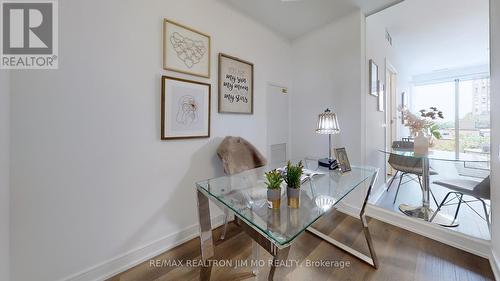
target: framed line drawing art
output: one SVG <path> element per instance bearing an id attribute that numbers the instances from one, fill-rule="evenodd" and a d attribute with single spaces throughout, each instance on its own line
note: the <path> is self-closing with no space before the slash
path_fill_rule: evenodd
<path id="1" fill-rule="evenodd" d="M 206 83 L 199 82 L 165 76 L 162 76 L 161 99 L 161 140 L 177 139 L 200 138 L 206 138 L 210 136 L 210 107 L 211 85 Z"/>
<path id="2" fill-rule="evenodd" d="M 219 61 L 218 94 L 218 113 L 253 114 L 253 64 L 235 57 L 234 57 L 221 53 L 219 55 Z"/>
<path id="3" fill-rule="evenodd" d="M 210 61 L 211 41 L 210 36 L 186 26 L 174 22 L 164 18 L 163 31 L 163 69 L 208 78 L 210 78 Z"/>
<path id="4" fill-rule="evenodd" d="M 374 96 L 378 96 L 379 89 L 378 88 L 378 83 L 379 79 L 378 74 L 378 67 L 376 63 L 371 59 L 369 61 L 369 94 Z"/>

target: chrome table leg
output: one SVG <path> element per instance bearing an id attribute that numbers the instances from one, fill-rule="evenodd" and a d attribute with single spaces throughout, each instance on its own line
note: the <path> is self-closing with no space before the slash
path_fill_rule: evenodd
<path id="1" fill-rule="evenodd" d="M 256 276 L 259 272 L 259 267 L 258 262 L 260 258 L 260 245 L 256 242 L 252 240 L 252 256 L 251 265 L 253 262 L 252 270 L 252 274 Z"/>
<path id="2" fill-rule="evenodd" d="M 290 248 L 290 245 L 279 246 L 270 241 L 268 237 L 257 230 L 249 226 L 246 222 L 242 221 L 242 225 L 241 226 L 243 231 L 249 235 L 253 240 L 253 249 L 254 257 L 258 252 L 260 247 L 264 248 L 265 250 L 273 256 L 273 263 L 267 280 L 273 280 L 276 269 L 276 264 L 280 264 L 281 261 L 285 261 L 287 259 Z"/>
<path id="3" fill-rule="evenodd" d="M 273 255 L 273 263 L 270 270 L 268 277 L 268 281 L 272 281 L 274 280 L 274 276 L 276 269 L 277 265 L 281 264 L 282 262 L 286 262 L 287 258 L 288 260 L 288 256 L 290 249 L 290 247 L 286 247 L 288 248 L 281 249 L 276 252 L 277 253 Z"/>
<path id="4" fill-rule="evenodd" d="M 209 201 L 207 197 L 201 192 L 197 189 L 197 196 L 198 214 L 200 231 L 200 235 L 201 255 L 203 262 L 214 256 L 214 247 L 212 235 L 212 231 L 210 217 Z"/>
<path id="5" fill-rule="evenodd" d="M 371 180 L 370 184 L 367 191 L 360 213 L 360 217 L 361 223 L 363 227 L 363 231 L 368 247 L 371 256 L 368 256 L 336 240 L 314 228 L 312 226 L 307 228 L 307 232 L 308 231 L 322 239 L 327 242 L 343 250 L 361 260 L 371 265 L 375 268 L 378 268 L 378 259 L 375 252 L 372 239 L 368 227 L 366 220 L 365 214 L 365 210 L 372 188 L 376 181 L 378 174 L 379 173 L 375 173 Z"/>
<path id="6" fill-rule="evenodd" d="M 223 231 L 220 237 L 220 240 L 224 240 L 225 238 L 226 232 L 227 234 L 227 229 L 229 221 L 229 212 L 227 208 L 225 208 L 224 211 L 224 224 Z"/>
<path id="7" fill-rule="evenodd" d="M 200 243 L 201 255 L 202 261 L 206 261 L 214 256 L 214 247 L 212 235 L 211 223 L 210 216 L 209 201 L 205 194 L 197 190 L 197 197 L 198 213 L 200 232 Z M 211 263 L 209 266 L 204 266 L 200 268 L 200 280 L 210 280 L 211 273 L 212 269 Z"/>

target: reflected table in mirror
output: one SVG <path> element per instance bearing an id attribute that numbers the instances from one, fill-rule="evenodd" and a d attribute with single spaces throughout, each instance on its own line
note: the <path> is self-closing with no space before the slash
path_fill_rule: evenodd
<path id="1" fill-rule="evenodd" d="M 240 220 L 242 229 L 254 240 L 254 257 L 258 255 L 259 245 L 271 254 L 276 261 L 286 260 L 289 249 L 298 236 L 307 231 L 355 256 L 377 268 L 377 261 L 364 213 L 367 201 L 372 187 L 378 175 L 378 168 L 352 166 L 352 171 L 343 174 L 337 170 L 330 170 L 318 166 L 318 159 L 301 159 L 306 169 L 313 170 L 319 173 L 303 181 L 300 190 L 300 207 L 296 209 L 287 207 L 286 186 L 282 185 L 281 194 L 281 204 L 280 209 L 269 209 L 267 198 L 267 188 L 265 182 L 265 173 L 276 168 L 284 167 L 287 163 L 280 163 L 269 165 L 230 176 L 225 176 L 202 181 L 196 183 L 200 232 L 200 239 L 202 259 L 207 260 L 214 256 L 214 248 L 210 218 L 209 200 L 224 210 L 234 214 Z M 360 218 L 368 245 L 370 256 L 365 255 L 356 250 L 337 241 L 313 228 L 312 224 L 324 215 L 334 210 L 336 205 L 355 189 L 362 189 L 366 191 L 365 198 L 361 207 Z M 272 265 L 269 278 L 272 279 L 275 269 Z M 259 270 L 255 267 L 254 274 Z"/>
<path id="2" fill-rule="evenodd" d="M 421 167 L 417 167 L 422 170 L 422 179 L 421 183 L 422 189 L 422 206 L 413 206 L 406 204 L 399 204 L 399 210 L 408 216 L 431 222 L 448 227 L 454 227 L 458 226 L 458 222 L 455 218 L 439 212 L 436 215 L 430 204 L 430 160 L 440 161 L 455 162 L 472 163 L 486 163 L 490 161 L 485 156 L 481 155 L 443 151 L 430 151 L 425 154 L 420 154 L 416 153 L 411 149 L 394 148 L 392 149 L 378 150 L 381 152 L 389 155 L 391 154 L 420 160 L 421 164 Z"/>

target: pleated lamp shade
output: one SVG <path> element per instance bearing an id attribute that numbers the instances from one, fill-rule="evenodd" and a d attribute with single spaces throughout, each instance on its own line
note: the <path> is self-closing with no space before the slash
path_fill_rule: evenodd
<path id="1" fill-rule="evenodd" d="M 338 121 L 336 114 L 332 112 L 328 109 L 326 109 L 324 113 L 319 114 L 318 122 L 316 132 L 320 134 L 338 134 L 340 131 L 340 129 Z"/>

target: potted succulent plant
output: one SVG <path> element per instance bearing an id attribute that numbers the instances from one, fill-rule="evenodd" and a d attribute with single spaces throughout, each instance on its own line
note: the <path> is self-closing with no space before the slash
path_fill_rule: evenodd
<path id="1" fill-rule="evenodd" d="M 281 197 L 281 185 L 283 181 L 283 178 L 281 174 L 277 170 L 273 170 L 269 172 L 268 171 L 265 175 L 267 180 L 266 184 L 267 186 L 267 196 L 269 207 L 269 208 L 274 209 L 280 209 Z"/>
<path id="2" fill-rule="evenodd" d="M 284 179 L 287 184 L 287 192 L 288 206 L 291 208 L 300 208 L 300 194 L 301 178 L 303 170 L 303 165 L 301 160 L 297 165 L 292 165 L 290 161 L 288 161 L 286 174 Z"/>

